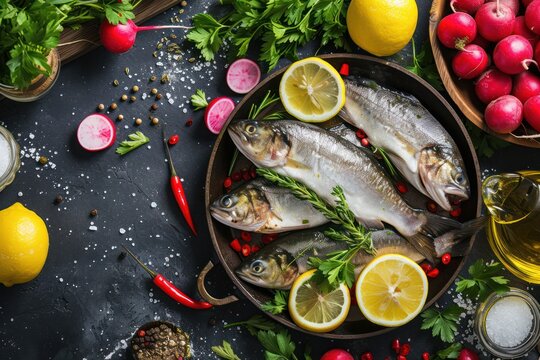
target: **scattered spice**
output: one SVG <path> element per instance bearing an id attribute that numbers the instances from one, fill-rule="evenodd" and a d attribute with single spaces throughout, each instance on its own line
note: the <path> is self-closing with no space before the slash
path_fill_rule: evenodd
<path id="1" fill-rule="evenodd" d="M 135 125 L 140 126 L 142 124 L 142 120 L 141 118 L 137 118 L 135 121 Z"/>
<path id="2" fill-rule="evenodd" d="M 46 165 L 48 162 L 49 161 L 47 157 L 45 156 L 40 156 L 38 162 L 42 165 Z"/>
<path id="3" fill-rule="evenodd" d="M 117 109 L 117 105 L 114 101 L 112 104 L 111 103 L 109 107 L 112 111 L 113 110 Z"/>
<path id="4" fill-rule="evenodd" d="M 153 117 L 151 121 L 151 124 L 154 125 L 158 125 L 159 123 L 159 119 L 157 117 Z"/>
<path id="5" fill-rule="evenodd" d="M 177 327 L 167 323 L 161 322 L 159 323 L 152 323 L 152 326 L 146 329 L 146 331 L 142 330 L 138 331 L 132 339 L 131 344 L 134 356 L 137 359 L 143 360 L 156 359 L 182 359 L 190 357 L 190 346 L 189 335 Z"/>
<path id="6" fill-rule="evenodd" d="M 181 1 L 180 5 L 183 7 L 187 6 L 188 4 L 186 0 L 182 0 L 184 1 Z"/>
<path id="7" fill-rule="evenodd" d="M 63 201 L 64 200 L 62 196 L 61 195 L 57 195 L 54 200 L 54 204 L 57 205 L 61 204 Z"/>
<path id="8" fill-rule="evenodd" d="M 129 67 L 125 67 L 124 72 L 126 75 L 129 75 L 130 69 L 129 71 Z"/>
<path id="9" fill-rule="evenodd" d="M 158 93 L 155 98 L 156 100 L 160 100 L 162 98 L 162 94 L 160 93 Z"/>
<path id="10" fill-rule="evenodd" d="M 152 88 L 151 90 L 151 94 L 154 95 L 155 95 L 159 92 L 158 91 L 156 88 Z"/>
<path id="11" fill-rule="evenodd" d="M 103 111 L 105 108 L 104 104 L 100 104 L 102 103 L 98 104 L 97 108 L 99 111 Z"/>
<path id="12" fill-rule="evenodd" d="M 193 121 L 191 118 L 187 120 L 185 124 L 186 127 L 188 127 L 192 126 L 193 122 Z"/>
<path id="13" fill-rule="evenodd" d="M 124 93 L 121 97 L 121 101 L 125 102 L 126 101 L 128 100 L 128 96 L 125 94 Z"/>
<path id="14" fill-rule="evenodd" d="M 119 121 L 123 121 L 124 120 L 124 116 L 121 114 L 120 113 L 117 117 L 118 122 Z"/>
<path id="15" fill-rule="evenodd" d="M 116 78 L 113 82 L 113 86 L 117 87 L 118 85 L 119 87 L 119 82 Z"/>
<path id="16" fill-rule="evenodd" d="M 131 96 L 130 98 L 130 102 L 132 102 L 132 103 L 136 101 L 136 97 L 135 96 Z"/>
<path id="17" fill-rule="evenodd" d="M 151 82 L 155 82 L 157 79 L 158 78 L 154 75 L 152 75 L 149 80 Z"/>
<path id="18" fill-rule="evenodd" d="M 132 88 L 132 92 L 135 93 L 139 91 L 139 87 L 136 85 L 135 84 Z"/>
<path id="19" fill-rule="evenodd" d="M 168 83 L 170 80 L 170 78 L 168 74 L 166 73 L 164 73 L 161 78 L 161 80 L 160 80 L 162 84 Z"/>
<path id="20" fill-rule="evenodd" d="M 92 209 L 89 213 L 90 216 L 92 217 L 96 217 L 98 214 L 98 210 L 96 209 Z"/>
<path id="21" fill-rule="evenodd" d="M 155 103 L 154 102 L 151 106 L 151 110 L 155 111 L 156 110 L 158 109 L 158 105 Z"/>
<path id="22" fill-rule="evenodd" d="M 192 57 L 188 59 L 189 64 L 190 63 L 193 63 L 197 60 L 193 57 Z"/>

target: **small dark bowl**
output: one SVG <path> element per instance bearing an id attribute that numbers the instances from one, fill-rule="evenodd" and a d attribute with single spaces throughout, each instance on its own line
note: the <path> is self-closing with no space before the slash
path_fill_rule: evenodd
<path id="1" fill-rule="evenodd" d="M 137 329 L 133 335 L 130 342 L 130 349 L 133 359 L 137 360 L 133 346 L 137 344 L 135 344 L 135 340 L 138 336 L 139 331 L 144 330 L 145 332 L 152 328 L 158 327 L 161 325 L 165 325 L 174 330 L 172 331 L 186 333 L 175 325 L 169 322 L 163 321 L 153 321 L 144 324 Z M 189 342 L 190 340 L 188 334 L 187 354 L 185 358 L 186 359 L 190 358 L 191 354 L 191 346 Z"/>
<path id="2" fill-rule="evenodd" d="M 344 63 L 349 64 L 351 71 L 385 85 L 411 94 L 418 98 L 422 103 L 440 122 L 452 136 L 461 152 L 471 184 L 471 198 L 463 204 L 461 220 L 465 221 L 475 218 L 480 215 L 481 208 L 479 164 L 471 141 L 461 121 L 455 112 L 442 96 L 425 81 L 396 64 L 373 57 L 349 54 L 333 54 L 320 56 L 338 69 Z M 277 92 L 284 69 L 270 75 L 245 97 L 236 107 L 223 130 L 216 140 L 209 163 L 206 180 L 205 201 L 207 207 L 217 197 L 223 194 L 223 181 L 226 176 L 235 147 L 226 131 L 226 126 L 234 119 L 247 118 L 251 104 L 258 104 L 269 90 Z M 207 220 L 213 244 L 218 256 L 228 275 L 244 295 L 257 307 L 270 299 L 271 293 L 264 289 L 248 284 L 237 277 L 233 270 L 241 263 L 242 259 L 228 244 L 232 239 L 231 229 L 214 220 L 207 210 Z M 338 339 L 357 339 L 370 337 L 390 331 L 392 329 L 379 326 L 359 317 L 346 322 L 337 329 L 329 333 L 311 333 L 296 326 L 287 314 L 276 315 L 266 314 L 287 327 L 322 337 Z M 465 257 L 454 259 L 436 279 L 430 279 L 429 293 L 425 307 L 429 307 L 443 295 L 457 276 L 465 262 Z M 465 254 L 469 253 L 474 241 L 473 237 Z M 249 164 L 244 158 L 239 163 Z"/>

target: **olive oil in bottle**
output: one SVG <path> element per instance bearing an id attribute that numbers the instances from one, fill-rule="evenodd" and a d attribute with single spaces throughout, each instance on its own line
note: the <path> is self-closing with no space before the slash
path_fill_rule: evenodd
<path id="1" fill-rule="evenodd" d="M 518 173 L 503 174 L 491 176 L 484 181 L 482 188 L 483 200 L 490 214 L 490 219 L 487 231 L 488 241 L 493 251 L 506 268 L 516 276 L 528 282 L 540 284 L 540 171 L 525 171 Z"/>

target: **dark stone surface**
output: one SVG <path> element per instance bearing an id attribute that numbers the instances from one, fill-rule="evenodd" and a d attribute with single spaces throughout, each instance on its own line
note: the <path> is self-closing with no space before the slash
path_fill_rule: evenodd
<path id="1" fill-rule="evenodd" d="M 192 335 L 194 359 L 215 359 L 209 348 L 227 338 L 242 359 L 263 359 L 262 350 L 257 340 L 244 330 L 222 329 L 223 324 L 245 319 L 259 311 L 245 300 L 225 307 L 208 311 L 194 311 L 178 305 L 155 288 L 144 271 L 128 258 L 118 259 L 122 244 L 127 245 L 145 261 L 168 277 L 189 294 L 196 294 L 196 275 L 208 260 L 215 257 L 206 228 L 203 189 L 207 162 L 215 137 L 206 130 L 200 112 L 194 114 L 186 102 L 196 88 L 203 88 L 209 96 L 225 95 L 240 99 L 226 88 L 223 71 L 226 60 L 224 56 L 208 67 L 181 61 L 177 65 L 182 69 L 170 85 L 156 85 L 160 92 L 173 94 L 174 104 L 169 104 L 164 97 L 156 114 L 169 133 L 179 133 L 181 142 L 172 149 L 174 161 L 181 176 L 185 178 L 184 184 L 200 236 L 196 238 L 190 235 L 171 194 L 159 127 L 149 126 L 148 109 L 153 101 L 138 99 L 133 105 L 118 102 L 125 86 L 139 85 L 142 91 L 150 91 L 147 81 L 152 71 L 159 76 L 172 65 L 166 60 L 161 68 L 152 56 L 156 42 L 167 32 L 148 32 L 139 34 L 136 47 L 127 54 L 117 56 L 98 49 L 63 67 L 57 84 L 47 96 L 37 102 L 25 104 L 4 100 L 0 102 L 0 122 L 13 132 L 27 157 L 14 183 L 0 194 L 0 209 L 19 201 L 42 216 L 47 223 L 50 235 L 49 258 L 41 275 L 30 283 L 9 288 L 0 287 L 0 359 L 113 359 L 130 358 L 124 344 L 141 324 L 158 318 L 173 322 Z M 130 133 L 140 129 L 151 138 L 150 144 L 123 157 L 114 154 L 114 148 L 95 154 L 85 152 L 78 146 L 74 134 L 81 119 L 93 111 L 98 103 L 110 104 L 115 100 L 120 106 L 112 115 L 123 114 L 126 120 L 118 124 L 118 141 L 124 139 Z M 357 358 L 364 351 L 371 350 L 377 359 L 392 355 L 390 344 L 395 337 L 412 343 L 411 359 L 418 359 L 424 351 L 432 352 L 444 346 L 422 330 L 418 319 L 388 334 L 362 341 L 331 341 L 295 332 L 291 332 L 300 349 L 309 344 L 316 360 L 327 349 L 341 347 L 351 349 Z M 481 161 L 484 174 L 540 167 L 537 150 L 509 146 L 490 159 Z M 235 293 L 231 282 L 218 267 L 209 277 L 215 295 Z M 421 1 L 416 40 L 419 44 L 426 37 L 429 3 Z M 469 261 L 493 256 L 483 236 L 477 242 Z M 207 7 L 209 1 L 187 6 L 184 21 Z M 167 24 L 175 8 L 153 19 L 152 24 Z M 47 155 L 52 162 L 42 167 L 33 159 L 38 155 Z M 410 56 L 409 48 L 393 59 L 404 64 Z M 138 129 L 132 125 L 134 117 L 141 117 L 145 123 Z M 444 305 L 452 302 L 453 292 L 439 302 Z M 65 201 L 58 206 L 53 203 L 59 193 Z M 93 219 L 88 216 L 91 209 L 98 209 L 99 215 Z M 193 116 L 193 127 L 184 127 L 185 121 Z M 121 86 L 116 88 L 111 85 L 112 79 L 119 79 Z M 129 67 L 132 79 L 124 74 L 124 67 Z M 461 330 L 471 329 L 463 319 Z M 527 359 L 539 358 L 534 351 Z M 98 229 L 90 232 L 92 221 Z M 527 284 L 515 283 L 525 289 Z"/>

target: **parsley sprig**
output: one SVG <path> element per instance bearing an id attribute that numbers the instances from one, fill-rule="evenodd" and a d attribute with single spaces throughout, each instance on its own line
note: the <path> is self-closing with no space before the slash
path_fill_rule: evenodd
<path id="1" fill-rule="evenodd" d="M 293 178 L 279 174 L 273 170 L 264 168 L 258 168 L 257 173 L 266 179 L 282 187 L 289 189 L 298 199 L 307 201 L 331 221 L 342 226 L 342 230 L 331 229 L 325 230 L 325 235 L 336 241 L 343 241 L 348 245 L 347 249 L 333 252 L 327 255 L 326 259 L 310 258 L 310 265 L 318 270 L 314 275 L 319 281 L 326 280 L 332 288 L 343 282 L 351 288 L 354 282 L 354 266 L 352 261 L 357 253 L 362 250 L 371 254 L 375 252 L 372 241 L 371 234 L 365 227 L 359 224 L 349 207 L 342 189 L 339 185 L 333 189 L 332 194 L 336 199 L 336 205 L 332 206 L 319 197 L 315 192 Z"/>
<path id="2" fill-rule="evenodd" d="M 486 263 L 483 259 L 479 259 L 469 267 L 468 272 L 471 278 L 465 278 L 460 275 L 460 279 L 456 284 L 456 291 L 460 292 L 472 299 L 478 298 L 479 301 L 483 301 L 491 292 L 503 293 L 509 291 L 509 280 L 500 274 L 503 269 L 502 263 L 496 262 Z"/>
<path id="3" fill-rule="evenodd" d="M 313 40 L 318 40 L 321 47 L 330 44 L 340 49 L 349 49 L 347 42 L 345 18 L 349 0 L 309 0 L 305 1 L 289 0 L 230 0 L 231 10 L 222 17 L 218 19 L 209 14 L 198 14 L 193 17 L 194 28 L 188 33 L 187 37 L 201 51 L 201 55 L 208 61 L 213 60 L 216 54 L 221 48 L 226 40 L 231 47 L 231 52 L 237 57 L 244 57 L 250 48 L 259 46 L 259 60 L 266 63 L 270 71 L 277 65 L 280 59 L 285 58 L 295 61 L 298 57 L 297 49 Z"/>
<path id="4" fill-rule="evenodd" d="M 216 355 L 223 359 L 228 360 L 241 360 L 234 352 L 231 345 L 226 341 L 224 339 L 221 346 L 212 346 L 211 349 Z"/>
<path id="5" fill-rule="evenodd" d="M 505 148 L 511 145 L 510 143 L 495 137 L 489 134 L 466 120 L 465 126 L 471 138 L 474 147 L 479 157 L 484 158 L 489 158 L 493 156 L 497 150 Z"/>
<path id="6" fill-rule="evenodd" d="M 196 94 L 191 95 L 191 103 L 194 108 L 195 111 L 197 111 L 205 108 L 209 105 L 206 99 L 206 95 L 204 91 L 200 89 L 197 89 L 195 93 Z"/>
<path id="7" fill-rule="evenodd" d="M 289 291 L 279 290 L 274 291 L 274 298 L 262 304 L 261 309 L 265 311 L 269 312 L 273 314 L 281 314 L 287 307 L 288 303 Z"/>
<path id="8" fill-rule="evenodd" d="M 444 90 L 440 76 L 436 67 L 434 59 L 431 50 L 430 45 L 428 40 L 424 41 L 423 45 L 420 51 L 417 54 L 414 39 L 412 41 L 413 63 L 411 66 L 405 67 L 410 71 L 421 77 L 429 83 L 436 89 L 440 91 Z"/>
<path id="9" fill-rule="evenodd" d="M 421 315 L 423 319 L 421 327 L 422 330 L 432 329 L 432 337 L 439 337 L 444 342 L 453 342 L 455 337 L 455 333 L 457 330 L 457 326 L 460 316 L 463 312 L 463 309 L 457 305 L 451 305 L 440 311 L 434 308 L 433 307 L 424 311 Z"/>
<path id="10" fill-rule="evenodd" d="M 444 349 L 437 351 L 435 357 L 432 359 L 434 360 L 458 359 L 461 349 L 464 347 L 459 343 L 454 343 Z"/>
<path id="11" fill-rule="evenodd" d="M 130 134 L 128 136 L 129 140 L 125 140 L 121 142 L 119 147 L 116 149 L 116 153 L 120 155 L 124 155 L 149 142 L 151 140 L 141 132 L 137 131 L 136 133 Z"/>

